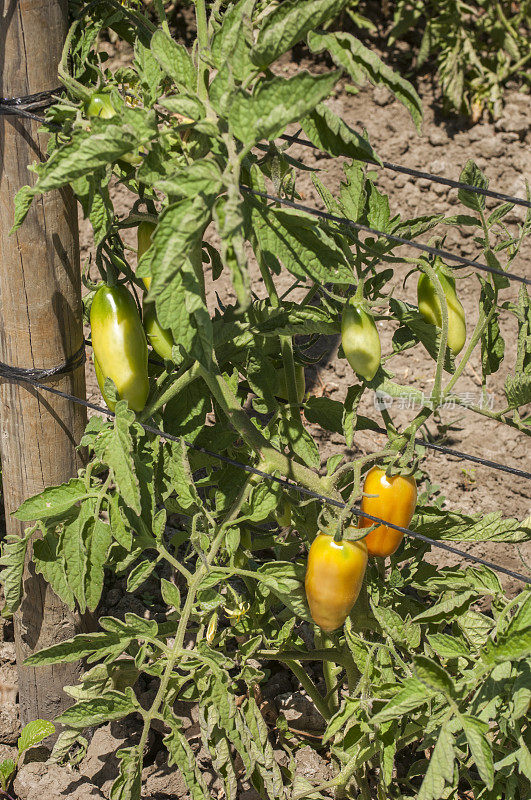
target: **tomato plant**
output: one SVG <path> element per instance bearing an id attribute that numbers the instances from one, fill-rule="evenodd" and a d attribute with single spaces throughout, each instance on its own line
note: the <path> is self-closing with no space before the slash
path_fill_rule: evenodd
<path id="1" fill-rule="evenodd" d="M 72 741 L 85 748 L 84 728 L 130 716 L 137 736 L 122 748 L 111 800 L 139 800 L 146 750 L 153 727 L 194 798 L 209 798 L 209 789 L 174 703 L 196 710 L 201 741 L 229 799 L 245 776 L 263 799 L 329 796 L 455 798 L 468 792 L 483 800 L 528 796 L 529 595 L 507 598 L 495 572 L 485 566 L 439 567 L 429 560 L 430 542 L 529 541 L 529 524 L 494 511 L 469 513 L 433 500 L 418 435 L 447 400 L 525 437 L 531 369 L 531 309 L 526 289 L 511 295 L 505 275 L 476 275 L 481 289 L 477 319 L 458 363 L 448 299 L 434 325 L 401 291 L 400 270 L 411 262 L 431 279 L 440 265 L 435 258 L 411 257 L 387 234 L 412 241 L 443 223 L 473 227 L 479 256 L 508 269 L 531 228 L 529 215 L 513 237 L 504 226 L 507 204 L 486 213 L 485 198 L 463 189 L 457 199 L 468 211 L 450 218 L 428 213 L 406 220 L 395 214 L 372 169 L 381 156 L 326 103 L 344 75 L 357 84 L 367 79 L 391 89 L 419 127 L 423 111 L 415 89 L 349 33 L 334 29 L 343 0 L 196 2 L 197 40 L 189 50 L 174 38 L 160 2 L 158 25 L 135 4 L 111 1 L 80 9 L 59 71 L 68 95 L 47 112 L 53 127 L 48 160 L 35 166 L 36 180 L 16 197 L 15 228 L 21 228 L 34 196 L 70 184 L 94 232 L 94 264 L 100 284 L 87 281 L 93 349 L 115 417 L 92 416 L 81 442 L 89 456 L 87 466 L 72 480 L 27 500 L 16 513 L 31 525 L 25 539 L 5 541 L 0 559 L 7 614 L 19 607 L 25 551 L 31 544 L 33 567 L 69 607 L 98 614 L 99 629 L 32 655 L 32 665 L 88 659 L 72 705 L 57 721 L 64 727 L 55 752 L 67 760 Z M 296 770 L 296 741 L 279 712 L 273 724 L 263 716 L 258 694 L 279 664 L 290 670 L 322 717 L 323 738 L 309 744 L 326 750 L 334 778 L 320 787 Z M 389 486 L 408 488 L 403 519 L 429 541 L 407 537 L 385 565 L 368 557 L 355 519 L 386 486 L 370 487 L 372 465 L 390 463 Z M 293 124 L 330 157 L 343 156 L 343 178 L 335 194 L 308 168 L 329 218 L 318 219 L 292 206 L 302 165 L 280 137 Z M 304 391 L 301 366 L 316 366 L 315 348 L 326 336 L 343 337 L 339 356 L 352 362 L 351 385 L 343 400 Z M 504 397 L 495 408 L 464 401 L 455 388 L 473 353 L 478 359 L 483 395 L 505 361 Z M 106 578 L 139 600 L 148 581 L 164 612 L 99 615 Z M 424 348 L 434 363 L 430 398 L 404 379 L 399 358 Z M 300 43 L 335 64 L 329 71 L 301 70 L 285 77 L 278 60 Z M 131 64 L 116 73 L 106 67 L 98 37 L 109 28 L 131 45 Z M 374 394 L 419 404 L 400 426 L 389 403 L 374 404 Z M 115 116 L 86 116 L 94 91 L 111 95 Z M 385 432 L 379 452 L 363 453 L 356 435 L 361 431 Z M 519 332 L 505 353 L 499 315 L 509 314 Z M 487 179 L 472 161 L 462 171 L 462 182 L 484 188 Z M 129 190 L 130 212 L 118 214 L 113 202 L 117 183 Z M 138 310 L 141 292 L 148 340 L 164 362 L 149 353 Z M 138 260 L 126 238 L 137 227 Z M 384 522 L 396 520 L 394 508 L 380 508 Z M 341 220 L 383 232 L 362 234 Z M 124 157 L 140 153 L 143 158 L 124 167 Z M 276 760 L 272 741 L 286 756 Z M 152 336 L 155 322 L 166 339 Z M 322 441 L 335 451 L 326 459 Z"/>

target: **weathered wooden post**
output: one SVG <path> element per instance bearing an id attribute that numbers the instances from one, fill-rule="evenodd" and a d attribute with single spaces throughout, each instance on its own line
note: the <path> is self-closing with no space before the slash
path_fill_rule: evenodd
<path id="1" fill-rule="evenodd" d="M 37 133 L 40 123 L 17 116 L 0 115 L 0 360 L 15 367 L 46 369 L 62 364 L 77 351 L 83 343 L 77 211 L 71 191 L 56 192 L 36 199 L 22 227 L 12 236 L 7 235 L 13 223 L 14 197 L 20 187 L 35 180 L 27 165 L 46 156 L 46 137 Z M 21 534 L 25 526 L 9 516 L 25 498 L 76 475 L 80 462 L 76 448 L 85 426 L 85 409 L 68 401 L 24 384 L 1 380 L 0 385 L 0 410 L 2 475 L 7 532 Z M 38 717 L 51 720 L 72 701 L 62 691 L 62 686 L 75 683 L 80 665 L 27 668 L 21 664 L 31 652 L 68 638 L 76 632 L 76 620 L 28 563 L 24 577 L 24 600 L 14 620 L 22 723 Z M 57 87 L 57 69 L 68 26 L 68 0 L 3 0 L 0 4 L 0 98 L 22 97 Z M 83 366 L 70 373 L 54 377 L 49 385 L 81 397 L 86 396 Z"/>

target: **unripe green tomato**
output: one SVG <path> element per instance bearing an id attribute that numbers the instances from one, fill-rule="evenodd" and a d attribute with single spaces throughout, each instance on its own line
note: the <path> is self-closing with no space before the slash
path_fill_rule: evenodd
<path id="1" fill-rule="evenodd" d="M 105 92 L 95 92 L 92 96 L 86 107 L 86 112 L 89 117 L 93 117 L 97 116 L 105 119 L 109 119 L 115 116 L 116 112 L 109 94 Z"/>
<path id="2" fill-rule="evenodd" d="M 369 381 L 374 377 L 380 365 L 381 357 L 381 347 L 379 335 L 373 317 L 356 301 L 349 301 L 345 306 L 342 317 L 341 331 L 343 351 L 352 369 L 359 375 Z"/>
<path id="3" fill-rule="evenodd" d="M 288 401 L 288 392 L 285 368 L 283 366 L 276 370 L 276 384 L 274 388 L 274 395 L 283 400 Z M 295 366 L 295 379 L 297 398 L 298 404 L 303 401 L 305 393 L 305 378 L 304 367 L 297 363 Z"/>
<path id="4" fill-rule="evenodd" d="M 436 273 L 444 293 L 446 301 L 448 316 L 448 346 L 456 357 L 462 349 L 466 340 L 466 324 L 465 313 L 456 293 L 455 280 L 436 268 Z M 426 274 L 422 273 L 419 278 L 417 289 L 418 305 L 419 311 L 426 321 L 440 328 L 442 327 L 441 305 L 434 285 Z"/>
<path id="5" fill-rule="evenodd" d="M 102 285 L 95 294 L 91 307 L 90 316 L 93 352 L 100 369 L 101 378 L 109 377 L 113 380 L 120 398 L 127 401 L 131 409 L 138 412 L 144 408 L 149 392 L 148 369 L 148 352 L 146 338 L 134 299 L 124 286 L 112 286 Z"/>
<path id="6" fill-rule="evenodd" d="M 143 312 L 143 324 L 149 344 L 158 355 L 165 360 L 172 360 L 172 349 L 174 342 L 173 336 L 171 330 L 163 328 L 158 321 L 155 308 L 155 304 L 152 302 L 144 303 Z"/>
<path id="7" fill-rule="evenodd" d="M 137 235 L 137 249 L 138 261 L 147 251 L 152 243 L 152 235 L 156 227 L 156 223 L 145 221 L 138 224 Z M 151 283 L 151 277 L 145 277 L 143 280 L 147 290 L 149 290 Z"/>
<path id="8" fill-rule="evenodd" d="M 99 117 L 103 119 L 111 119 L 116 115 L 116 111 L 113 105 L 110 94 L 106 92 L 95 92 L 92 96 L 86 107 L 86 112 L 89 117 Z M 125 153 L 118 160 L 135 167 L 140 165 L 143 161 L 143 157 L 139 149 L 135 152 Z"/>

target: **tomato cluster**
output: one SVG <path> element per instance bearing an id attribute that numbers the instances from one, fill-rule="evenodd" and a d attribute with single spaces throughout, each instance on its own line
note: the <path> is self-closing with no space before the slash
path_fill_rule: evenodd
<path id="1" fill-rule="evenodd" d="M 342 626 L 358 597 L 367 565 L 368 555 L 385 557 L 394 553 L 402 540 L 404 534 L 384 524 L 379 524 L 362 539 L 355 541 L 342 540 L 338 542 L 331 536 L 320 533 L 311 545 L 308 558 L 305 585 L 307 599 L 313 621 L 324 631 L 330 632 Z M 394 525 L 408 527 L 414 514 L 417 498 L 416 482 L 412 476 L 388 476 L 385 470 L 374 466 L 367 475 L 364 483 L 361 510 Z M 359 527 L 366 528 L 374 525 L 374 521 L 361 516 Z"/>

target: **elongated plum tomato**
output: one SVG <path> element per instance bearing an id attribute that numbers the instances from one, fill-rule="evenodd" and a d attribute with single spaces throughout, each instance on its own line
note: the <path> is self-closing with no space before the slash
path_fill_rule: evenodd
<path id="1" fill-rule="evenodd" d="M 381 347 L 379 335 L 373 317 L 356 301 L 351 300 L 345 306 L 342 317 L 341 332 L 341 341 L 344 353 L 352 369 L 359 375 L 369 381 L 374 377 L 379 367 L 381 359 Z"/>
<path id="2" fill-rule="evenodd" d="M 274 395 L 279 399 L 287 401 L 288 399 L 288 393 L 286 376 L 284 367 L 283 366 L 276 370 L 276 385 L 274 391 Z M 300 404 L 304 398 L 305 392 L 305 378 L 304 367 L 299 364 L 295 364 L 295 381 L 297 397 L 297 400 Z"/>
<path id="3" fill-rule="evenodd" d="M 451 276 L 447 276 L 440 269 L 435 270 L 445 296 L 448 314 L 448 346 L 454 355 L 458 355 L 466 342 L 466 322 L 464 309 L 456 294 L 455 281 Z M 426 274 L 422 273 L 419 278 L 417 289 L 418 305 L 419 311 L 426 321 L 440 328 L 442 327 L 441 305 L 434 285 Z"/>
<path id="4" fill-rule="evenodd" d="M 343 540 L 337 543 L 332 536 L 320 533 L 315 539 L 309 551 L 305 582 L 306 594 L 312 618 L 319 627 L 326 632 L 331 632 L 342 626 L 358 597 L 367 565 L 368 555 L 367 547 L 364 539 L 353 542 Z"/>
<path id="5" fill-rule="evenodd" d="M 108 377 L 112 379 L 121 399 L 125 399 L 134 411 L 139 412 L 144 408 L 149 392 L 149 386 L 147 366 L 148 362 L 148 354 L 146 338 L 134 299 L 124 286 L 111 286 L 104 285 L 99 288 L 94 297 L 90 313 L 93 352 L 103 380 Z"/>
<path id="6" fill-rule="evenodd" d="M 149 343 L 155 352 L 162 358 L 166 360 L 172 360 L 172 348 L 174 343 L 174 339 L 171 330 L 163 328 L 158 321 L 154 303 L 144 301 L 143 308 L 143 323 L 145 332 Z"/>
<path id="7" fill-rule="evenodd" d="M 154 303 L 144 301 L 143 306 L 143 323 L 149 344 L 160 357 L 166 360 L 172 360 L 172 348 L 174 343 L 174 339 L 171 330 L 162 327 L 158 320 Z M 156 226 L 155 224 L 147 221 L 139 224 L 137 231 L 137 247 L 138 259 L 140 259 L 148 249 L 152 242 L 151 238 Z M 147 290 L 149 290 L 151 283 L 151 277 L 145 277 L 143 280 Z"/>
<path id="8" fill-rule="evenodd" d="M 137 248 L 138 260 L 140 260 L 152 244 L 152 234 L 154 233 L 156 226 L 153 222 L 143 221 L 138 225 L 137 232 Z M 147 277 L 143 279 L 147 289 L 149 290 L 151 283 L 151 277 Z"/>
<path id="9" fill-rule="evenodd" d="M 361 510 L 393 524 L 403 527 L 408 527 L 414 514 L 417 500 L 417 489 L 414 477 L 397 475 L 391 477 L 387 477 L 384 469 L 375 466 L 369 472 L 366 477 L 363 488 L 364 495 L 361 501 Z M 385 525 L 380 525 L 364 537 L 370 555 L 385 557 L 395 553 L 404 535 L 396 530 Z M 374 524 L 370 519 L 363 517 L 360 520 L 360 527 L 369 527 Z M 365 495 L 376 495 L 371 497 Z"/>

